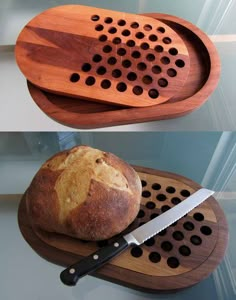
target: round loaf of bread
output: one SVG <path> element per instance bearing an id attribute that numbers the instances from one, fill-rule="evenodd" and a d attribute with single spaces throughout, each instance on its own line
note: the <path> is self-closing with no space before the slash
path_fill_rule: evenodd
<path id="1" fill-rule="evenodd" d="M 78 146 L 66 151 L 60 152 L 45 162 L 34 177 L 27 191 L 26 195 L 27 211 L 33 227 L 42 229 L 48 232 L 54 232 L 64 234 L 81 239 L 94 241 L 107 239 L 121 232 L 131 224 L 139 212 L 141 197 L 141 182 L 139 177 L 133 168 L 128 164 L 113 154 L 86 146 Z"/>

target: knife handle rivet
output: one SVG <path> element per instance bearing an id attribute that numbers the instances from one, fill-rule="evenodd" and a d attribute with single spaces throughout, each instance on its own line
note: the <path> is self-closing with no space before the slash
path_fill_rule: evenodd
<path id="1" fill-rule="evenodd" d="M 73 268 L 69 269 L 69 273 L 72 274 L 76 273 L 75 272 L 75 270 L 76 269 Z"/>
<path id="2" fill-rule="evenodd" d="M 115 242 L 114 245 L 116 248 L 119 247 L 119 243 L 117 242 Z"/>
<path id="3" fill-rule="evenodd" d="M 100 257 L 96 254 L 94 256 L 93 254 L 93 259 L 96 260 Z"/>

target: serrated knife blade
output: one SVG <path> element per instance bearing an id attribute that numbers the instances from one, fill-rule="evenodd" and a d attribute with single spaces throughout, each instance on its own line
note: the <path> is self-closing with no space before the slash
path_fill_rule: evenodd
<path id="1" fill-rule="evenodd" d="M 214 194 L 214 191 L 208 189 L 202 188 L 197 191 L 180 203 L 159 216 L 139 227 L 130 233 L 122 237 L 121 237 L 111 244 L 100 249 L 94 253 L 84 258 L 80 261 L 70 266 L 60 273 L 60 277 L 62 282 L 67 285 L 71 286 L 75 285 L 80 278 L 94 271 L 103 265 L 117 255 L 123 251 L 131 245 L 139 245 L 143 243 L 147 240 L 172 224 L 181 218 L 186 214 L 199 205 L 213 194 Z"/>

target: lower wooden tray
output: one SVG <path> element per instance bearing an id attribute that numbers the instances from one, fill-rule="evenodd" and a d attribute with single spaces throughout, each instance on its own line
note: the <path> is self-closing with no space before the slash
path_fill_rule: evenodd
<path id="1" fill-rule="evenodd" d="M 177 32 L 185 42 L 189 53 L 190 61 L 190 70 L 188 78 L 184 86 L 179 93 L 178 93 L 168 101 L 164 103 L 150 107 L 138 108 L 126 108 L 81 100 L 60 96 L 40 90 L 39 88 L 28 82 L 29 91 L 33 99 L 43 112 L 56 121 L 65 125 L 76 128 L 94 128 L 136 123 L 181 117 L 199 108 L 207 99 L 214 90 L 218 82 L 220 73 L 220 61 L 215 47 L 205 33 L 191 23 L 180 18 L 170 15 L 155 13 L 149 13 L 144 15 L 155 18 L 165 23 Z"/>
<path id="2" fill-rule="evenodd" d="M 148 240 L 141 247 L 132 247 L 98 270 L 92 275 L 126 286 L 147 292 L 174 291 L 189 287 L 197 283 L 211 274 L 223 257 L 228 243 L 228 230 L 226 220 L 223 212 L 214 198 L 210 198 L 181 219 L 164 230 L 154 237 Z M 142 181 L 143 188 L 141 209 L 136 219 L 125 232 L 132 230 L 182 201 L 192 193 L 200 188 L 198 184 L 181 176 L 174 174 L 141 167 L 135 167 Z M 47 260 L 63 266 L 67 266 L 90 254 L 97 249 L 113 241 L 113 239 L 96 243 L 83 241 L 58 234 L 39 231 L 34 231 L 27 216 L 25 198 L 23 197 L 19 206 L 18 219 L 20 229 L 25 239 L 37 253 Z"/>

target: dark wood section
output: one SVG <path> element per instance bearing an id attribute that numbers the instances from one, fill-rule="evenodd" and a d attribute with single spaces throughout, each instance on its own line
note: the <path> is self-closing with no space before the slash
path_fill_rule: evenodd
<path id="1" fill-rule="evenodd" d="M 175 291 L 192 286 L 211 274 L 223 258 L 228 242 L 228 230 L 226 220 L 223 212 L 214 198 L 210 198 L 177 222 L 146 242 L 142 246 L 130 248 L 92 275 L 123 285 L 148 292 L 165 292 Z M 135 221 L 122 234 L 127 233 L 147 221 L 184 200 L 192 193 L 200 188 L 198 184 L 184 177 L 170 173 L 136 166 L 135 168 L 142 181 L 143 189 L 141 209 Z M 113 239 L 97 243 L 78 240 L 63 235 L 34 230 L 29 222 L 26 211 L 24 195 L 19 206 L 18 218 L 20 230 L 28 243 L 42 257 L 50 261 L 63 266 L 67 266 L 88 255 L 100 247 L 115 240 Z"/>
<path id="2" fill-rule="evenodd" d="M 187 80 L 190 68 L 189 54 L 186 45 L 179 35 L 167 24 L 159 20 L 145 16 L 131 14 L 77 5 L 67 5 L 49 9 L 38 15 L 27 24 L 18 37 L 15 50 L 17 63 L 25 76 L 31 83 L 46 91 L 65 96 L 125 106 L 138 107 L 153 106 L 167 101 L 180 91 Z"/>
<path id="3" fill-rule="evenodd" d="M 188 50 L 190 62 L 190 66 L 189 75 L 183 88 L 168 101 L 162 104 L 149 107 L 137 108 L 126 108 L 81 100 L 57 95 L 43 91 L 36 87 L 32 83 L 28 82 L 29 91 L 33 99 L 43 112 L 56 121 L 65 125 L 77 128 L 92 128 L 137 123 L 180 117 L 189 113 L 199 108 L 207 99 L 214 90 L 218 82 L 220 73 L 220 61 L 215 47 L 208 37 L 202 31 L 192 24 L 184 20 L 177 17 L 164 14 L 152 13 L 147 16 L 160 20 L 173 29 L 183 40 Z"/>

